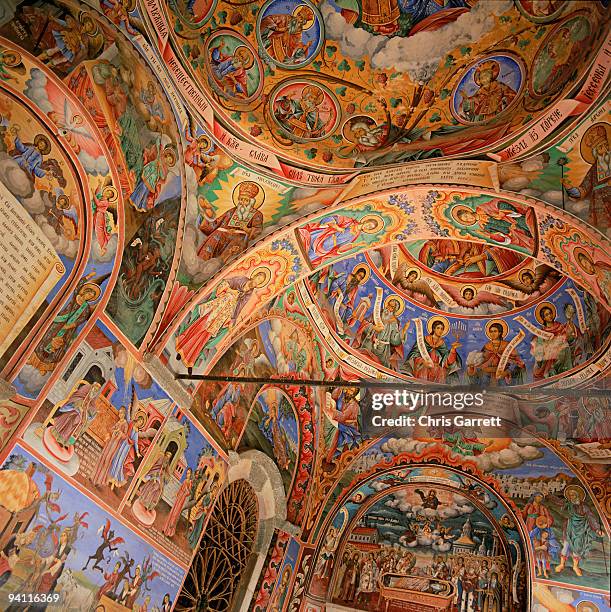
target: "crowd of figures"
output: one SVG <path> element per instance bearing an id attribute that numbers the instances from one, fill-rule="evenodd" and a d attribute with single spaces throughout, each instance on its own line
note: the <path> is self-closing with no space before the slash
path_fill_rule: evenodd
<path id="1" fill-rule="evenodd" d="M 342 340 L 361 354 L 384 367 L 418 379 L 436 383 L 456 383 L 460 381 L 471 384 L 500 386 L 526 383 L 532 368 L 532 381 L 539 381 L 566 373 L 586 363 L 596 352 L 608 333 L 610 317 L 587 292 L 580 292 L 583 298 L 566 296 L 566 300 L 558 306 L 550 300 L 542 302 L 533 311 L 515 319 L 488 318 L 480 323 L 453 319 L 425 311 L 414 312 L 407 299 L 375 283 L 369 266 L 358 263 L 351 270 L 331 267 L 314 274 L 309 281 L 310 290 L 323 307 L 323 312 Z"/>
<path id="2" fill-rule="evenodd" d="M 455 555 L 434 554 L 427 565 L 419 566 L 417 557 L 413 552 L 401 547 L 382 546 L 373 552 L 358 549 L 350 544 L 344 552 L 334 585 L 333 601 L 344 604 L 371 610 L 383 609 L 383 603 L 380 597 L 380 582 L 384 574 L 394 574 L 402 576 L 432 578 L 442 581 L 450 582 L 454 587 L 452 604 L 454 612 L 499 612 L 506 609 L 504 599 L 508 597 L 506 559 L 499 557 L 484 557 L 472 555 L 461 556 Z M 410 586 L 420 592 L 429 592 L 435 594 L 436 581 L 413 581 Z M 325 569 L 323 561 L 317 569 L 319 573 Z"/>

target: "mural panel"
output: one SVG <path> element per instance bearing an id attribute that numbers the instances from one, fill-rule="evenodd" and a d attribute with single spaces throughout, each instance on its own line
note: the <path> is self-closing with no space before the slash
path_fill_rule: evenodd
<path id="1" fill-rule="evenodd" d="M 122 510 L 123 516 L 135 526 L 153 536 L 161 544 L 185 563 L 189 563 L 193 553 L 197 548 L 210 511 L 218 493 L 225 484 L 226 466 L 218 454 L 192 420 L 176 408 L 164 423 L 158 436 L 153 443 L 133 483 Z"/>
<path id="2" fill-rule="evenodd" d="M 157 437 L 174 404 L 144 369 L 103 323 L 98 322 L 84 339 L 22 436 L 23 441 L 59 471 L 71 477 L 110 507 L 118 508 L 123 500 L 136 473 Z"/>
<path id="3" fill-rule="evenodd" d="M 3 525 L 2 547 L 9 560 L 0 591 L 4 601 L 9 601 L 8 594 L 33 589 L 42 594 L 61 593 L 61 604 L 47 605 L 47 609 L 63 610 L 67 609 L 94 610 L 99 606 L 160 608 L 164 605 L 171 607 L 184 577 L 184 570 L 158 552 L 147 542 L 136 536 L 110 514 L 99 507 L 78 489 L 69 484 L 47 465 L 19 446 L 15 446 L 0 468 L 1 509 Z M 17 602 L 12 604 L 12 609 L 21 608 Z"/>
<path id="4" fill-rule="evenodd" d="M 225 138 L 240 140 L 243 159 L 256 150 L 274 172 L 286 176 L 294 169 L 280 165 L 284 162 L 333 174 L 343 169 L 388 165 L 497 148 L 524 133 L 552 107 L 554 101 L 585 75 L 603 40 L 602 14 L 593 1 L 572 12 L 558 3 L 508 2 L 487 3 L 469 0 L 388 2 L 344 0 L 316 5 L 308 1 L 271 0 L 261 5 L 223 2 L 148 4 L 148 26 L 159 50 L 174 62 L 173 76 L 179 86 L 183 74 L 206 94 L 213 107 L 203 104 L 187 89 L 185 96 L 211 129 L 219 120 Z M 223 48 L 216 45 L 220 37 L 229 41 Z"/>
<path id="5" fill-rule="evenodd" d="M 474 279 L 486 273 L 486 265 L 495 270 L 494 252 L 469 243 L 442 240 L 416 243 L 410 249 L 419 253 L 432 267 L 446 272 L 423 272 L 422 263 L 411 256 L 381 252 L 346 259 L 314 274 L 306 283 L 313 300 L 321 311 L 317 325 L 320 330 L 329 326 L 344 351 L 357 354 L 368 361 L 408 377 L 431 382 L 505 386 L 542 381 L 582 368 L 607 345 L 609 317 L 591 296 L 543 263 L 532 268 L 523 264 L 513 278 L 496 274 L 493 281 L 484 283 Z M 459 276 L 464 282 L 450 285 L 447 277 L 455 270 Z M 508 252 L 506 265 L 510 268 L 519 258 Z M 392 285 L 388 280 L 391 265 L 395 269 Z M 521 313 L 508 317 L 503 312 L 508 310 Z M 455 317 L 442 315 L 435 312 L 454 313 Z M 547 299 L 541 300 L 542 289 Z M 385 279 L 380 270 L 387 270 Z"/>

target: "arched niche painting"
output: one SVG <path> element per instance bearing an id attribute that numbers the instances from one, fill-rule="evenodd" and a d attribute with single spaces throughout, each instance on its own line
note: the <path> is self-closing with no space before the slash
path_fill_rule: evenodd
<path id="1" fill-rule="evenodd" d="M 295 472 L 297 459 L 299 454 L 299 426 L 297 416 L 292 402 L 283 390 L 271 387 L 259 393 L 253 403 L 246 428 L 239 444 L 239 450 L 243 450 L 255 448 L 264 452 L 278 465 L 283 481 L 286 493 L 289 493 Z"/>

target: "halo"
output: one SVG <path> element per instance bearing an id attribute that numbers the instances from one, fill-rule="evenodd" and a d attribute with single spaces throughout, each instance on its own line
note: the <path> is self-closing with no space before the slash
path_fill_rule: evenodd
<path id="1" fill-rule="evenodd" d="M 405 277 L 407 280 L 407 277 L 413 272 L 417 273 L 416 274 L 416 280 L 420 279 L 422 275 L 422 271 L 418 268 L 416 267 L 412 267 L 408 269 L 407 269 L 405 273 Z"/>
<path id="2" fill-rule="evenodd" d="M 468 289 L 472 290 L 474 298 L 477 294 L 477 288 L 473 285 L 464 285 L 462 289 L 461 290 L 461 295 L 464 299 L 464 294 L 467 289 Z"/>
<path id="3" fill-rule="evenodd" d="M 467 224 L 462 221 L 458 218 L 458 214 L 462 211 L 465 211 L 475 215 L 474 211 L 470 207 L 463 204 L 459 204 L 452 207 L 451 212 L 450 211 L 451 216 L 455 221 L 461 225 L 466 226 L 471 226 L 477 224 L 477 219 L 472 223 Z"/>
<path id="4" fill-rule="evenodd" d="M 46 135 L 42 134 L 37 134 L 34 139 L 34 144 L 37 148 L 37 143 L 41 141 L 45 142 L 45 149 L 41 151 L 42 156 L 43 155 L 47 155 L 51 150 L 51 144 L 49 140 Z"/>
<path id="5" fill-rule="evenodd" d="M 385 298 L 384 303 L 384 309 L 391 300 L 397 301 L 399 305 L 398 309 L 394 312 L 395 316 L 398 316 L 402 314 L 405 308 L 405 303 L 403 299 L 399 296 L 395 294 L 391 294 Z"/>
<path id="6" fill-rule="evenodd" d="M 300 96 L 302 100 L 306 95 L 315 95 L 315 102 L 316 106 L 320 105 L 324 100 L 324 92 L 320 86 L 312 84 L 309 84 L 304 86 L 302 90 Z"/>
<path id="7" fill-rule="evenodd" d="M 58 196 L 56 201 L 56 205 L 58 208 L 66 209 L 70 207 L 70 201 L 68 196 L 64 194 Z M 64 202 L 67 206 L 64 208 Z"/>
<path id="8" fill-rule="evenodd" d="M 163 154 L 166 155 L 170 155 L 172 162 L 168 165 L 171 167 L 175 165 L 177 160 L 177 155 L 175 150 L 173 146 L 171 145 L 166 145 L 163 150 Z"/>
<path id="9" fill-rule="evenodd" d="M 583 488 L 581 486 L 577 485 L 570 485 L 565 488 L 564 493 L 563 492 L 564 496 L 568 501 L 568 493 L 571 491 L 576 491 L 579 496 L 579 501 L 582 502 L 585 498 L 585 492 Z"/>
<path id="10" fill-rule="evenodd" d="M 565 3 L 561 2 L 559 7 L 553 8 L 553 10 L 545 15 L 537 16 L 532 13 L 532 9 L 529 10 L 523 6 L 524 0 L 517 0 L 516 4 L 519 11 L 530 21 L 536 23 L 548 23 L 558 18 L 567 7 Z"/>
<path id="11" fill-rule="evenodd" d="M 261 288 L 265 287 L 269 284 L 271 277 L 271 270 L 266 266 L 257 266 L 252 272 L 248 278 L 253 279 L 257 274 L 262 273 L 265 275 L 265 280 L 263 284 L 258 287 Z"/>
<path id="12" fill-rule="evenodd" d="M 363 264 L 358 264 L 353 268 L 352 272 L 353 276 L 359 269 L 363 269 L 365 272 L 365 276 L 363 280 L 362 279 L 361 284 L 363 284 L 369 279 L 371 272 L 370 268 L 367 265 Z"/>
<path id="13" fill-rule="evenodd" d="M 588 612 L 592 610 L 596 612 L 600 612 L 600 607 L 594 602 L 585 600 L 578 603 L 576 608 L 576 612 Z"/>
<path id="14" fill-rule="evenodd" d="M 486 323 L 485 328 L 485 332 L 487 337 L 491 339 L 489 332 L 490 326 L 493 324 L 497 324 L 501 325 L 502 329 L 502 338 L 504 338 L 508 335 L 509 329 L 507 322 L 501 319 L 492 319 Z"/>
<path id="15" fill-rule="evenodd" d="M 542 325 L 545 325 L 542 317 L 541 312 L 544 308 L 548 308 L 552 310 L 553 316 L 555 320 L 557 316 L 557 310 L 554 304 L 550 302 L 547 301 L 540 303 L 537 307 L 535 311 L 535 316 L 537 321 Z"/>
<path id="16" fill-rule="evenodd" d="M 210 139 L 207 135 L 203 134 L 199 136 L 196 138 L 198 144 L 204 143 L 205 145 L 206 150 L 208 150 L 211 146 L 211 141 Z"/>
<path id="17" fill-rule="evenodd" d="M 9 68 L 17 66 L 22 63 L 22 57 L 20 53 L 12 50 L 8 50 L 3 53 L 3 61 L 4 65 Z M 4 59 L 8 56 L 13 56 L 14 59 L 11 61 L 7 61 Z"/>
<path id="18" fill-rule="evenodd" d="M 479 86 L 481 85 L 479 78 L 479 72 L 486 64 L 490 64 L 492 68 L 493 76 L 493 80 L 497 79 L 500 72 L 500 65 L 498 61 L 492 59 L 488 59 L 481 62 L 475 69 L 473 77 L 474 82 Z"/>
<path id="19" fill-rule="evenodd" d="M 109 201 L 107 202 L 113 203 L 117 201 L 118 197 L 118 192 L 117 188 L 112 185 L 109 185 L 103 188 L 102 195 Z M 106 195 L 109 191 L 111 193 L 110 194 L 107 198 Z"/>
<path id="20" fill-rule="evenodd" d="M 78 295 L 87 289 L 93 290 L 96 295 L 95 296 L 91 301 L 96 301 L 99 297 L 101 293 L 101 289 L 98 284 L 92 283 L 85 283 L 78 291 Z"/>
<path id="21" fill-rule="evenodd" d="M 592 152 L 592 147 L 586 145 L 586 140 L 592 132 L 597 131 L 601 128 L 605 128 L 607 143 L 611 143 L 611 125 L 607 123 L 597 123 L 593 125 L 586 131 L 581 139 L 580 146 L 580 153 L 583 159 L 589 164 L 594 164 L 594 158 Z"/>
<path id="22" fill-rule="evenodd" d="M 242 181 L 235 186 L 232 192 L 232 202 L 237 206 L 237 200 L 240 186 L 246 184 L 252 184 L 257 186 L 258 191 L 255 197 L 255 203 L 254 205 L 256 209 L 260 208 L 263 203 L 265 199 L 265 192 L 263 188 L 253 181 Z"/>
<path id="23" fill-rule="evenodd" d="M 369 214 L 362 217 L 359 223 L 361 227 L 361 231 L 368 234 L 372 234 L 377 232 L 385 226 L 384 220 L 378 215 L 374 214 Z M 362 226 L 369 221 L 374 221 L 377 225 L 372 229 L 366 229 Z"/>
<path id="24" fill-rule="evenodd" d="M 547 517 L 543 516 L 538 516 L 535 522 L 536 526 L 541 529 L 545 529 L 545 528 L 549 527 L 549 523 Z"/>
<path id="25" fill-rule="evenodd" d="M 233 55 L 235 56 L 236 53 L 241 49 L 245 49 L 248 54 L 249 59 L 247 63 L 244 65 L 244 69 L 247 70 L 251 68 L 254 64 L 254 55 L 252 51 L 245 45 L 240 45 L 234 50 Z"/>
<path id="26" fill-rule="evenodd" d="M 577 264 L 581 270 L 583 270 L 586 274 L 590 275 L 581 265 L 577 256 L 582 255 L 588 259 L 594 269 L 595 266 L 594 261 L 591 255 L 587 251 L 587 250 L 582 247 L 577 246 L 573 250 L 573 255 Z"/>
<path id="27" fill-rule="evenodd" d="M 295 17 L 297 12 L 305 8 L 309 10 L 312 16 L 310 20 L 306 21 L 301 31 L 305 31 L 309 29 L 314 25 L 316 18 L 314 12 L 310 7 L 305 4 L 299 4 L 295 9 L 291 15 Z"/>
<path id="28" fill-rule="evenodd" d="M 448 333 L 450 329 L 450 324 L 448 319 L 444 316 L 438 315 L 440 316 L 435 316 L 430 318 L 427 322 L 427 330 L 429 334 L 432 334 L 433 326 L 437 321 L 441 321 L 444 326 L 444 331 L 442 335 L 445 337 Z"/>
<path id="29" fill-rule="evenodd" d="M 534 271 L 529 268 L 520 271 L 518 278 L 524 285 L 524 277 L 527 273 L 531 276 L 532 276 L 534 282 L 535 275 Z"/>
<path id="30" fill-rule="evenodd" d="M 81 25 L 81 30 L 86 33 L 90 37 L 92 37 L 98 33 L 99 27 L 97 23 L 90 14 L 84 11 L 80 11 L 78 19 Z M 91 26 L 87 25 L 91 23 Z"/>

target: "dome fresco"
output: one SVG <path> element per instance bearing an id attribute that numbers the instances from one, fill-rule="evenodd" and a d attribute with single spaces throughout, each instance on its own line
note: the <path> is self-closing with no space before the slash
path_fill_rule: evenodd
<path id="1" fill-rule="evenodd" d="M 3 609 L 180 611 L 205 609 L 259 612 L 430 609 L 458 612 L 587 612 L 608 610 L 611 435 L 608 392 L 611 357 L 610 35 L 608 2 L 597 0 L 7 0 L 0 5 L 0 512 L 0 598 Z M 409 412 L 414 421 L 373 426 L 373 396 L 398 391 L 422 395 Z M 426 393 L 463 402 L 440 413 L 424 402 Z M 482 408 L 464 403 L 469 393 L 484 397 Z"/>
<path id="2" fill-rule="evenodd" d="M 262 4 L 243 2 L 169 3 L 166 12 L 160 6 L 148 12 L 153 24 L 164 22 L 164 46 L 181 67 L 173 73 L 189 75 L 196 87 L 208 93 L 220 130 L 272 153 L 281 161 L 332 173 L 342 169 L 382 167 L 418 160 L 492 152 L 527 132 L 563 94 L 569 93 L 586 73 L 603 40 L 599 26 L 605 19 L 605 9 L 600 2 L 558 3 L 458 0 L 440 3 L 435 0 L 365 2 L 329 0 L 315 5 L 308 1 L 279 1 Z"/>

